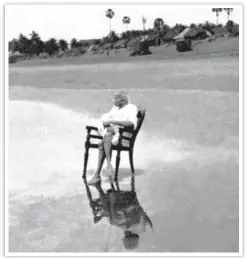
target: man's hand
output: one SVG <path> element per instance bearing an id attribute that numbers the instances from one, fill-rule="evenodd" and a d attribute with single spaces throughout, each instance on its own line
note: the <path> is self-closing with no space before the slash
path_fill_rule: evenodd
<path id="1" fill-rule="evenodd" d="M 108 125 L 112 124 L 112 120 L 104 120 L 103 123 L 104 126 L 110 126 Z"/>

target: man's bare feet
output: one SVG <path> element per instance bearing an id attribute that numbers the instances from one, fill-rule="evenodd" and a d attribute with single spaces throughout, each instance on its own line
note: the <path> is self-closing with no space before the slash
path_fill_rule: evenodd
<path id="1" fill-rule="evenodd" d="M 93 176 L 88 183 L 88 185 L 93 185 L 101 181 L 101 179 L 99 175 L 95 174 Z"/>
<path id="2" fill-rule="evenodd" d="M 109 164 L 107 167 L 107 173 L 109 178 L 113 181 L 114 179 L 115 174 L 112 164 Z"/>

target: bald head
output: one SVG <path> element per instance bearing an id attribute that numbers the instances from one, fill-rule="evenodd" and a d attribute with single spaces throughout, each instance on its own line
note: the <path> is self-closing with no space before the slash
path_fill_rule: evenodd
<path id="1" fill-rule="evenodd" d="M 114 97 L 113 102 L 115 106 L 121 107 L 126 105 L 130 103 L 130 98 L 127 92 L 123 90 L 119 90 L 121 91 L 118 91 L 114 93 Z"/>

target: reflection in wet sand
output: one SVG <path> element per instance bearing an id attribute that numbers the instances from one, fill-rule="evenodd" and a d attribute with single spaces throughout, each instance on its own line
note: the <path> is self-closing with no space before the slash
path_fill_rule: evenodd
<path id="1" fill-rule="evenodd" d="M 140 204 L 135 190 L 135 175 L 132 175 L 131 180 L 131 187 L 130 191 L 121 190 L 118 180 L 115 184 L 111 183 L 111 189 L 104 191 L 100 182 L 94 185 L 100 196 L 96 199 L 92 199 L 91 189 L 88 185 L 86 180 L 84 181 L 89 202 L 89 204 L 92 210 L 94 224 L 99 223 L 103 218 L 107 218 L 111 226 L 115 226 L 121 229 L 124 233 L 123 242 L 125 249 L 130 250 L 137 248 L 139 243 L 140 238 L 140 234 L 146 231 L 146 227 L 149 226 L 153 231 L 153 225 L 151 220 Z M 110 236 L 109 238 L 107 242 L 109 242 Z"/>

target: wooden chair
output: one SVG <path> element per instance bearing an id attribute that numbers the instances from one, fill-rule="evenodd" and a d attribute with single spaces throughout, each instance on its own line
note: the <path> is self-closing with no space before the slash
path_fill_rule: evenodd
<path id="1" fill-rule="evenodd" d="M 117 151 L 116 160 L 115 175 L 115 179 L 116 181 L 118 177 L 118 173 L 120 162 L 120 157 L 121 151 L 125 151 L 129 153 L 129 160 L 132 173 L 134 173 L 134 167 L 133 158 L 134 146 L 136 138 L 144 120 L 145 116 L 146 110 L 139 110 L 137 114 L 138 122 L 137 121 L 137 126 L 135 130 L 132 129 L 134 128 L 121 128 L 120 130 L 120 134 L 119 141 L 117 145 L 112 145 L 112 151 Z M 103 138 L 104 137 L 97 135 L 99 134 L 91 134 L 91 131 L 98 131 L 98 128 L 93 126 L 86 126 L 87 133 L 87 137 L 85 143 L 84 164 L 84 166 L 82 178 L 86 178 L 86 172 L 89 154 L 89 150 L 90 148 L 94 149 L 98 149 L 98 144 L 93 143 L 90 141 L 97 140 L 102 140 Z M 104 155 L 100 164 L 100 171 L 102 167 L 105 159 Z M 127 136 L 125 135 L 127 132 Z"/>

